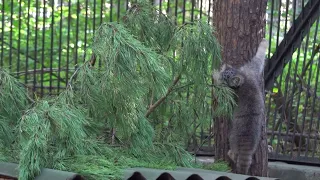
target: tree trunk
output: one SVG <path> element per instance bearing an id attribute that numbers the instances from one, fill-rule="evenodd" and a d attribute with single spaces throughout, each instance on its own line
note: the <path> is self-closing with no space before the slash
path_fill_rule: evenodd
<path id="1" fill-rule="evenodd" d="M 239 67 L 250 60 L 255 54 L 259 44 L 264 37 L 265 19 L 267 0 L 214 0 L 214 10 L 213 23 L 217 32 L 217 37 L 222 47 L 222 52 L 221 54 L 223 62 L 227 63 L 236 67 Z M 253 158 L 253 161 L 250 170 L 250 175 L 261 176 L 267 176 L 268 167 L 267 166 L 268 161 L 267 156 L 267 146 L 266 123 L 264 120 L 262 128 L 262 139 L 256 152 Z M 230 126 L 227 118 L 215 119 L 215 144 L 216 142 L 215 154 L 216 158 L 229 161 L 227 156 L 228 144 L 226 136 L 228 133 Z M 264 80 L 261 78 L 261 89 L 264 93 Z"/>

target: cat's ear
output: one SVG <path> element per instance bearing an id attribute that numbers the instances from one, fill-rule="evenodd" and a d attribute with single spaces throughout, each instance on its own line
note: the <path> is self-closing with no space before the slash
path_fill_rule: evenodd
<path id="1" fill-rule="evenodd" d="M 221 84 L 220 73 L 218 70 L 214 70 L 212 75 L 214 82 L 214 84 L 218 84 L 216 85 Z"/>
<path id="2" fill-rule="evenodd" d="M 240 75 L 236 75 L 230 79 L 229 82 L 228 81 L 230 87 L 232 87 L 236 88 L 241 86 L 244 82 L 244 77 Z"/>

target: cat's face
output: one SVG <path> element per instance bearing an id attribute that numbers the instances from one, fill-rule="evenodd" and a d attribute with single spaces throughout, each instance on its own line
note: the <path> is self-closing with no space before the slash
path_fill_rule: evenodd
<path id="1" fill-rule="evenodd" d="M 220 77 L 220 81 L 221 81 L 228 86 L 232 88 L 237 88 L 239 87 L 243 84 L 244 78 L 242 75 L 243 74 L 236 69 L 231 67 L 227 67 L 221 72 Z"/>

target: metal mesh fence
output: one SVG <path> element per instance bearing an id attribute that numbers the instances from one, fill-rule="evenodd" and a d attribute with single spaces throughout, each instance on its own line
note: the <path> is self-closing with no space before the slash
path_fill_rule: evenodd
<path id="1" fill-rule="evenodd" d="M 320 68 L 319 55 L 319 38 L 320 34 L 319 27 L 320 1 L 300 1 L 298 0 L 275 3 L 277 1 L 271 1 L 269 8 L 273 13 L 268 22 L 269 40 L 272 45 L 269 50 L 268 58 L 270 62 L 267 68 L 266 79 L 266 87 L 269 91 L 266 97 L 267 117 L 267 121 L 269 138 L 268 142 L 273 149 L 269 156 L 272 159 L 277 159 L 293 161 L 320 163 L 319 159 L 320 155 L 319 140 L 320 106 L 319 72 Z"/>
<path id="2" fill-rule="evenodd" d="M 320 47 L 319 12 L 320 6 L 319 0 L 268 0 L 266 19 L 266 36 L 270 45 L 267 57 L 270 61 L 266 69 L 267 89 L 266 99 L 268 134 L 268 142 L 270 146 L 270 159 L 276 159 L 319 163 L 320 151 L 319 143 L 320 137 L 319 127 L 320 121 L 320 101 L 319 74 L 320 68 L 319 51 Z M 77 65 L 87 59 L 86 49 L 90 44 L 95 30 L 102 22 L 113 21 L 120 21 L 122 16 L 131 5 L 133 1 L 123 0 L 30 0 L 26 1 L 18 0 L 0 0 L 0 18 L 1 24 L 0 39 L 0 66 L 7 69 L 33 92 L 38 96 L 51 95 L 57 94 L 63 90 Z M 155 0 L 151 2 L 165 13 L 169 13 L 175 16 L 177 23 L 183 23 L 197 19 L 206 19 L 210 24 L 214 0 Z M 197 147 L 192 147 L 210 155 L 214 142 L 212 138 L 212 128 L 205 129 L 200 128 L 197 134 Z"/>

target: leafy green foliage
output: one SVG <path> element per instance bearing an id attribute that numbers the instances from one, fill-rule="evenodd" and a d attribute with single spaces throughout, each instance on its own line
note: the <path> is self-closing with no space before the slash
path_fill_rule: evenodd
<path id="1" fill-rule="evenodd" d="M 189 126 L 196 120 L 200 120 L 199 123 L 203 126 L 207 126 L 211 120 L 210 115 L 210 109 L 211 105 L 210 94 L 211 74 L 212 69 L 218 67 L 220 60 L 220 47 L 216 39 L 213 35 L 215 30 L 205 22 L 199 20 L 192 23 L 187 23 L 180 25 L 175 25 L 171 17 L 154 8 L 144 4 L 135 4 L 127 13 L 123 19 L 124 24 L 137 39 L 150 47 L 162 57 L 157 59 L 165 66 L 168 73 L 170 73 L 172 85 L 167 89 L 170 91 L 168 96 L 164 100 L 151 115 L 150 119 L 153 125 L 156 129 L 155 141 L 168 142 L 176 142 L 184 144 L 188 138 L 195 130 Z M 158 92 L 150 88 L 149 98 L 145 99 L 144 102 L 152 105 L 157 103 L 156 99 L 162 99 Z M 226 91 L 224 96 L 232 98 L 232 92 Z M 211 64 L 212 60 L 215 63 Z"/>
<path id="2" fill-rule="evenodd" d="M 0 101 L 1 110 L 1 114 L 6 114 L 7 117 L 12 119 L 16 119 L 21 117 L 21 110 L 25 108 L 28 102 L 28 98 L 26 92 L 25 87 L 20 83 L 6 71 L 2 69 L 0 71 L 0 84 L 1 88 L 0 95 L 1 100 Z"/>
<path id="3" fill-rule="evenodd" d="M 176 25 L 171 22 L 170 17 L 156 11 L 144 3 L 136 3 L 126 14 L 127 21 L 119 23 L 102 23 L 95 32 L 92 43 L 86 51 L 94 54 L 95 60 L 101 62 L 101 67 L 93 67 L 92 61 L 87 61 L 80 65 L 70 79 L 66 90 L 58 96 L 40 99 L 33 103 L 16 124 L 18 130 L 15 135 L 19 138 L 17 143 L 19 154 L 19 179 L 23 180 L 32 179 L 39 173 L 42 167 L 73 170 L 87 174 L 93 178 L 118 178 L 120 170 L 126 167 L 143 165 L 152 167 L 175 166 L 193 167 L 191 156 L 185 149 L 191 135 L 197 127 L 193 126 L 196 119 L 203 126 L 211 120 L 211 90 L 217 93 L 223 106 L 216 112 L 227 115 L 232 108 L 233 98 L 233 93 L 225 87 L 210 86 L 212 69 L 216 68 L 220 58 L 220 48 L 216 39 L 213 34 L 213 28 L 205 22 L 198 21 L 181 25 Z M 92 159 L 92 165 L 83 162 Z M 101 166 L 110 167 L 102 170 Z M 121 165 L 112 163 L 120 161 Z"/>
<path id="4" fill-rule="evenodd" d="M 65 157 L 78 154 L 94 153 L 96 145 L 91 140 L 86 131 L 85 127 L 90 125 L 86 117 L 84 109 L 82 109 L 66 102 L 63 97 L 66 94 L 62 93 L 59 97 L 47 100 L 42 100 L 36 103 L 33 108 L 28 110 L 24 115 L 18 125 L 19 129 L 19 141 L 21 146 L 20 157 L 20 168 L 19 179 L 29 179 L 40 173 L 40 167 L 52 167 L 52 163 Z"/>
<path id="5" fill-rule="evenodd" d="M 131 8 L 126 14 L 123 19 L 125 25 L 131 32 L 135 36 L 142 42 L 143 42 L 148 46 L 153 48 L 157 52 L 165 52 L 169 49 L 173 39 L 174 34 L 176 30 L 176 26 L 173 20 L 158 10 L 156 7 L 149 4 L 139 4 Z"/>
<path id="6" fill-rule="evenodd" d="M 24 86 L 20 83 L 6 71 L 0 68 L 0 138 L 0 144 L 4 146 L 10 146 L 14 139 L 14 126 L 18 121 L 23 113 L 23 110 L 27 109 L 28 101 L 28 97 L 27 92 Z"/>
<path id="7" fill-rule="evenodd" d="M 114 83 L 123 83 L 123 85 L 119 84 L 119 86 L 123 86 L 123 89 L 127 86 L 127 91 L 124 90 L 126 94 L 144 95 L 149 88 L 159 91 L 159 93 L 163 94 L 166 88 L 165 83 L 169 77 L 163 66 L 164 57 L 156 53 L 151 49 L 146 47 L 139 41 L 134 38 L 121 24 L 113 23 L 109 23 L 107 24 L 102 24 L 97 30 L 92 47 L 93 51 L 106 65 L 106 71 L 104 75 L 108 80 L 110 76 L 116 76 L 117 82 Z M 134 80 L 139 78 L 144 81 Z M 136 92 L 129 92 L 134 91 Z"/>
<path id="8" fill-rule="evenodd" d="M 233 91 L 232 89 L 222 85 L 221 86 L 215 85 L 215 90 L 214 95 L 215 93 L 215 100 L 220 104 L 215 108 L 214 117 L 218 117 L 225 116 L 232 117 L 233 113 L 233 109 L 236 105 L 236 103 L 235 99 L 236 95 Z M 231 95 L 235 98 L 230 98 L 230 96 Z M 223 102 L 222 104 L 218 102 Z"/>

